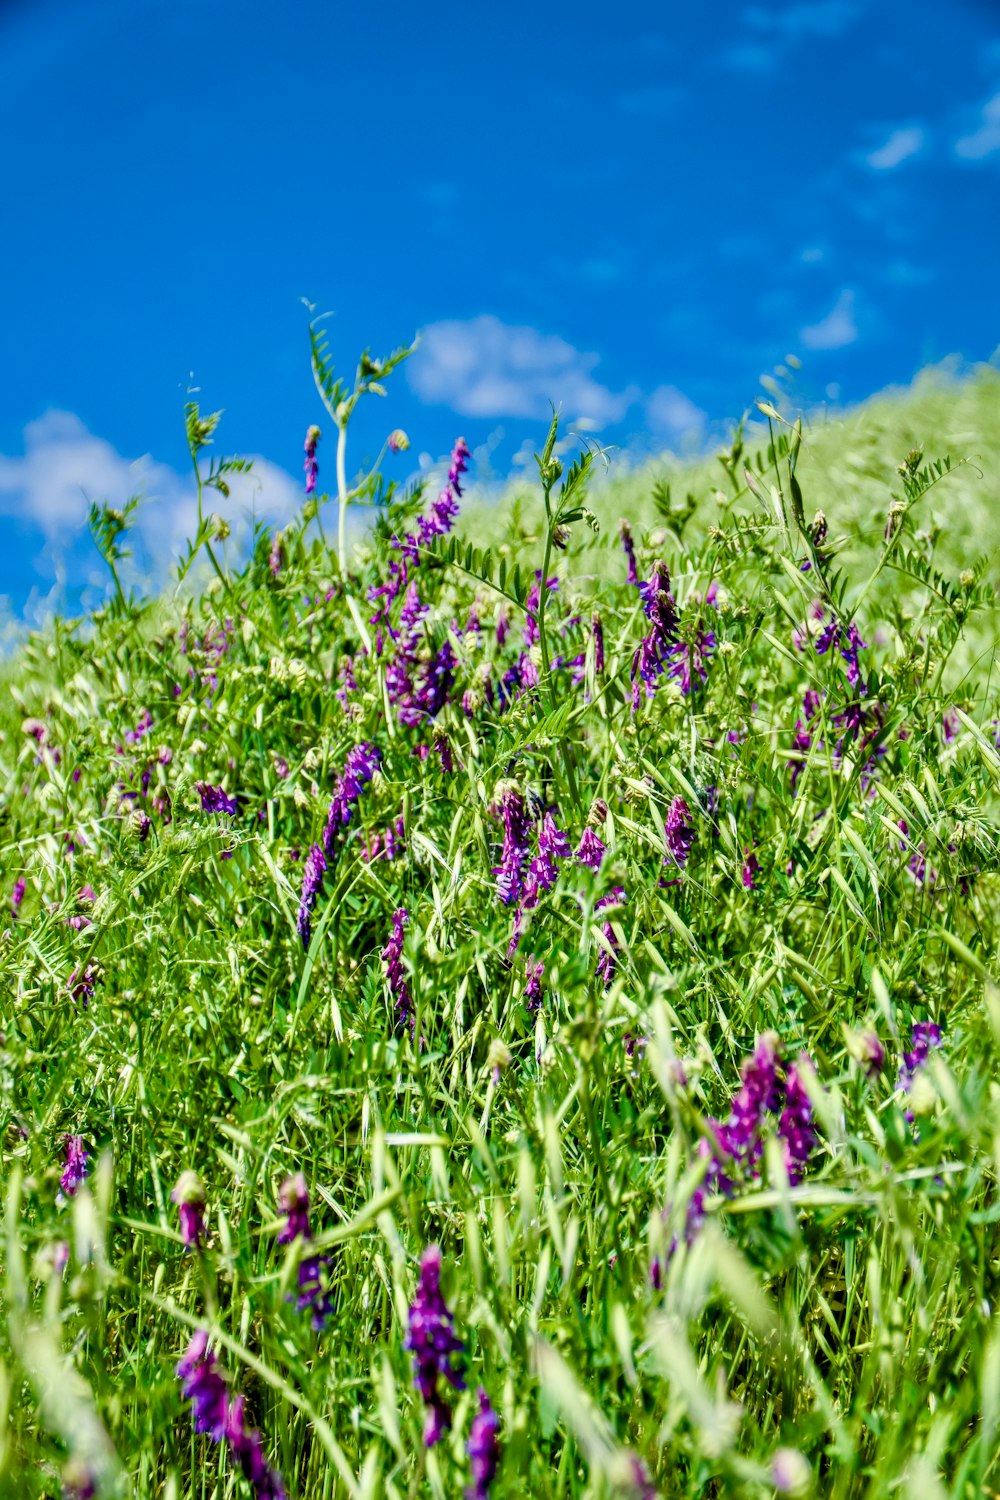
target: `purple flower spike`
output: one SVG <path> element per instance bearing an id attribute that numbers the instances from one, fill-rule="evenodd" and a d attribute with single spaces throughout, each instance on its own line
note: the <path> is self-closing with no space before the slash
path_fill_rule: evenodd
<path id="1" fill-rule="evenodd" d="M 238 800 L 228 795 L 222 788 L 203 782 L 197 782 L 196 787 L 201 799 L 202 810 L 211 814 L 221 813 L 232 816 L 238 815 Z"/>
<path id="2" fill-rule="evenodd" d="M 278 1235 L 277 1242 L 282 1245 L 291 1243 L 298 1237 L 305 1239 L 310 1238 L 308 1187 L 303 1173 L 299 1172 L 288 1177 L 281 1186 L 279 1193 L 279 1202 L 281 1210 L 286 1217 L 285 1223 Z"/>
<path id="3" fill-rule="evenodd" d="M 717 643 L 713 632 L 705 629 L 699 620 L 690 640 L 678 641 L 671 645 L 666 653 L 670 663 L 667 669 L 667 675 L 679 684 L 683 695 L 688 696 L 707 679 L 709 662 Z"/>
<path id="4" fill-rule="evenodd" d="M 405 1345 L 413 1354 L 414 1383 L 427 1408 L 424 1430 L 424 1446 L 432 1447 L 451 1426 L 452 1413 L 437 1385 L 442 1375 L 455 1390 L 466 1389 L 460 1368 L 452 1360 L 465 1347 L 455 1334 L 452 1316 L 443 1299 L 440 1288 L 441 1249 L 433 1243 L 423 1253 L 417 1291 L 409 1312 L 409 1322 Z"/>
<path id="5" fill-rule="evenodd" d="M 465 1489 L 465 1500 L 486 1500 L 499 1463 L 500 1449 L 498 1438 L 499 1419 L 492 1407 L 486 1391 L 480 1386 L 477 1393 L 479 1408 L 472 1422 L 466 1448 L 470 1462 L 473 1484 Z"/>
<path id="6" fill-rule="evenodd" d="M 413 1004 L 402 963 L 404 928 L 409 919 L 407 908 L 399 908 L 392 914 L 393 931 L 381 954 L 386 969 L 386 979 L 395 1001 L 396 1023 L 400 1028 L 406 1023 L 412 1024 Z"/>
<path id="7" fill-rule="evenodd" d="M 205 1203 L 204 1190 L 197 1172 L 189 1169 L 181 1174 L 171 1194 L 171 1198 L 178 1208 L 182 1241 L 186 1249 L 198 1249 L 204 1240 L 206 1232 L 204 1218 Z"/>
<path id="8" fill-rule="evenodd" d="M 91 1155 L 86 1149 L 82 1135 L 67 1135 L 65 1139 L 66 1162 L 60 1181 L 62 1192 L 68 1197 L 74 1197 L 87 1175 L 87 1164 Z"/>
<path id="9" fill-rule="evenodd" d="M 694 839 L 694 830 L 688 805 L 683 797 L 677 795 L 671 803 L 664 824 L 665 839 L 667 852 L 664 859 L 664 864 L 672 861 L 678 868 L 683 869 L 687 862 Z"/>
<path id="10" fill-rule="evenodd" d="M 940 1048 L 942 1036 L 940 1026 L 932 1022 L 915 1022 L 912 1027 L 912 1050 L 904 1054 L 899 1074 L 899 1085 L 904 1091 L 909 1092 L 917 1072 L 926 1064 L 931 1050 Z"/>
<path id="11" fill-rule="evenodd" d="M 603 676 L 605 669 L 605 654 L 603 624 L 600 616 L 596 611 L 592 613 L 591 625 L 595 651 L 594 661 L 595 677 Z"/>
<path id="12" fill-rule="evenodd" d="M 675 642 L 678 621 L 677 608 L 670 590 L 669 574 L 665 563 L 658 562 L 654 565 L 649 581 L 639 585 L 644 611 L 650 623 L 650 630 L 643 638 L 633 657 L 631 676 L 633 684 L 633 709 L 639 704 L 638 677 L 644 685 L 647 697 L 654 693 L 658 678 L 665 669 L 667 658 Z"/>
<path id="13" fill-rule="evenodd" d="M 541 892 L 551 890 L 558 876 L 555 859 L 569 857 L 572 853 L 566 834 L 558 828 L 551 813 L 546 812 L 538 838 L 538 854 L 531 864 L 524 887 L 523 904 L 528 910 L 536 905 Z"/>
<path id="14" fill-rule="evenodd" d="M 628 570 L 627 581 L 629 585 L 637 587 L 639 585 L 634 542 L 629 524 L 626 520 L 622 519 L 619 524 L 619 534 L 628 563 Z"/>
<path id="15" fill-rule="evenodd" d="M 307 430 L 304 447 L 305 451 L 304 471 L 306 475 L 305 492 L 308 496 L 315 492 L 318 473 L 318 462 L 316 458 L 316 448 L 321 435 L 320 427 L 312 424 Z"/>
<path id="16" fill-rule="evenodd" d="M 605 989 L 610 987 L 617 961 L 618 941 L 609 919 L 602 924 L 602 933 L 609 947 L 602 946 L 596 967 L 597 976 L 601 979 Z M 626 900 L 625 890 L 620 886 L 616 886 L 596 903 L 595 911 L 600 911 L 610 906 L 624 904 Z"/>
<path id="17" fill-rule="evenodd" d="M 246 1427 L 244 1416 L 244 1397 L 238 1394 L 230 1404 L 226 1422 L 225 1435 L 232 1454 L 251 1486 L 256 1500 L 286 1500 L 286 1493 L 280 1474 L 270 1468 L 264 1457 L 261 1436 L 258 1431 Z"/>
<path id="18" fill-rule="evenodd" d="M 741 872 L 741 878 L 744 888 L 750 891 L 758 889 L 757 878 L 760 872 L 761 867 L 756 855 L 750 847 L 745 847 L 744 852 L 744 860 Z"/>
<path id="19" fill-rule="evenodd" d="M 13 913 L 16 914 L 23 901 L 26 889 L 26 883 L 24 878 L 18 878 L 13 887 L 11 898 L 11 908 Z"/>
<path id="20" fill-rule="evenodd" d="M 766 1113 L 777 1113 L 781 1103 L 781 1088 L 778 1076 L 778 1065 L 780 1057 L 780 1043 L 775 1033 L 767 1032 L 760 1038 L 753 1054 L 741 1067 L 741 1087 L 733 1101 L 729 1122 L 722 1131 L 724 1145 L 731 1156 L 751 1167 L 759 1160 L 762 1148 L 760 1138 L 761 1126 Z"/>
<path id="21" fill-rule="evenodd" d="M 577 861 L 596 872 L 600 868 L 601 862 L 606 851 L 606 847 L 600 837 L 592 827 L 588 826 L 585 830 L 575 853 Z"/>
<path id="22" fill-rule="evenodd" d="M 778 1133 L 782 1143 L 785 1164 L 790 1184 L 794 1186 L 802 1179 L 811 1152 L 816 1141 L 816 1136 L 813 1126 L 813 1110 L 802 1083 L 800 1068 L 796 1062 L 787 1068 L 785 1087 L 785 1106 L 780 1115 Z"/>
<path id="23" fill-rule="evenodd" d="M 303 883 L 297 920 L 297 929 L 304 948 L 308 949 L 311 938 L 311 914 L 316 902 L 327 866 L 327 862 L 322 847 L 313 843 L 306 857 L 303 868 Z"/>
<path id="24" fill-rule="evenodd" d="M 193 1335 L 186 1351 L 176 1368 L 177 1377 L 181 1381 L 182 1395 L 193 1403 L 195 1432 L 208 1434 L 213 1442 L 222 1442 L 226 1434 L 229 1402 L 228 1388 L 218 1366 L 215 1354 L 208 1349 L 208 1332 L 199 1328 Z"/>
<path id="25" fill-rule="evenodd" d="M 323 846 L 325 854 L 329 858 L 336 830 L 350 821 L 354 804 L 359 798 L 364 788 L 373 778 L 380 765 L 380 754 L 376 747 L 368 742 L 361 742 L 350 750 L 345 758 L 344 769 L 338 780 L 333 798 L 331 802 L 323 835 Z"/>
<path id="26" fill-rule="evenodd" d="M 529 1012 L 535 1012 L 540 1008 L 542 993 L 542 980 L 544 976 L 544 963 L 531 957 L 526 960 L 526 983 L 524 991 L 524 999 L 526 1007 Z"/>
<path id="27" fill-rule="evenodd" d="M 498 797 L 493 812 L 502 819 L 504 830 L 501 863 L 491 871 L 497 876 L 497 893 L 504 904 L 509 905 L 520 897 L 524 888 L 524 867 L 528 852 L 528 821 L 521 793 L 513 783 L 503 783 L 498 790 Z"/>

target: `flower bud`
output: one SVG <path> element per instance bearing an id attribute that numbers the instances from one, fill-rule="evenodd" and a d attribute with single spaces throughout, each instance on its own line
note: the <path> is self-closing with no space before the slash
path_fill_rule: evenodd
<path id="1" fill-rule="evenodd" d="M 393 453 L 403 452 L 409 449 L 410 445 L 410 441 L 405 431 L 401 429 L 394 429 L 389 435 L 387 441 L 387 445 Z"/>

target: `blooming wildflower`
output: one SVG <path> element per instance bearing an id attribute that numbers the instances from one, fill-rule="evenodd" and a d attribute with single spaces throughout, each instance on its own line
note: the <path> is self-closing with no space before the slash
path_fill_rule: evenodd
<path id="1" fill-rule="evenodd" d="M 300 1259 L 298 1270 L 298 1293 L 296 1297 L 296 1309 L 300 1312 L 309 1311 L 312 1329 L 317 1333 L 325 1328 L 335 1310 L 330 1282 L 330 1256 L 313 1253 Z"/>
<path id="2" fill-rule="evenodd" d="M 303 1173 L 299 1172 L 288 1177 L 281 1186 L 279 1193 L 279 1202 L 282 1212 L 286 1217 L 285 1222 L 277 1237 L 277 1242 L 282 1245 L 292 1243 L 297 1237 L 310 1238 L 310 1230 L 308 1213 L 309 1205 L 308 1187 Z"/>
<path id="3" fill-rule="evenodd" d="M 881 1072 L 885 1062 L 885 1048 L 876 1034 L 871 1029 L 859 1032 L 847 1032 L 847 1049 L 850 1054 L 861 1066 L 871 1080 Z"/>
<path id="4" fill-rule="evenodd" d="M 85 1010 L 94 994 L 96 985 L 100 976 L 100 971 L 96 966 L 88 964 L 82 973 L 76 969 L 71 972 L 67 987 L 75 1004 L 82 1004 Z"/>
<path id="5" fill-rule="evenodd" d="M 201 799 L 202 810 L 211 813 L 221 813 L 233 816 L 238 813 L 238 800 L 229 796 L 222 788 L 203 782 L 197 782 L 196 787 Z"/>
<path id="6" fill-rule="evenodd" d="M 197 1249 L 204 1239 L 206 1231 L 204 1220 L 205 1201 L 203 1185 L 196 1171 L 189 1169 L 182 1173 L 171 1193 L 171 1198 L 178 1208 L 182 1241 L 186 1249 Z"/>
<path id="7" fill-rule="evenodd" d="M 418 528 L 418 541 L 421 546 L 426 546 L 433 537 L 443 534 L 450 530 L 459 511 L 458 500 L 462 494 L 460 479 L 467 470 L 470 454 L 464 438 L 458 438 L 451 454 L 446 486 L 431 507 L 429 514 L 421 519 Z"/>
<path id="8" fill-rule="evenodd" d="M 536 1011 L 540 1008 L 542 993 L 542 980 L 544 976 L 544 963 L 529 957 L 526 961 L 526 983 L 524 991 L 525 1006 L 530 1013 Z"/>
<path id="9" fill-rule="evenodd" d="M 236 1395 L 230 1404 L 226 1421 L 225 1434 L 231 1452 L 251 1486 L 256 1500 L 286 1500 L 286 1493 L 280 1474 L 269 1466 L 264 1457 L 261 1436 L 257 1430 L 246 1428 L 244 1417 L 244 1396 Z"/>
<path id="10" fill-rule="evenodd" d="M 813 1115 L 812 1107 L 801 1080 L 800 1067 L 794 1063 L 788 1067 L 785 1082 L 785 1104 L 779 1119 L 778 1134 L 782 1143 L 785 1165 L 790 1184 L 795 1186 L 801 1179 L 817 1137 L 812 1125 Z"/>
<path id="11" fill-rule="evenodd" d="M 86 1149 L 82 1135 L 66 1135 L 65 1142 L 66 1161 L 60 1180 L 61 1191 L 68 1197 L 74 1197 L 87 1175 L 87 1164 L 90 1159 L 90 1154 Z"/>
<path id="12" fill-rule="evenodd" d="M 216 1356 L 208 1347 L 208 1332 L 200 1329 L 194 1333 L 183 1357 L 176 1366 L 177 1377 L 181 1382 L 182 1395 L 193 1404 L 195 1432 L 207 1433 L 214 1442 L 221 1442 L 225 1438 L 229 1404 L 229 1392 L 218 1366 Z"/>
<path id="13" fill-rule="evenodd" d="M 771 1480 L 778 1494 L 802 1497 L 808 1494 L 812 1486 L 812 1472 L 807 1460 L 799 1450 L 785 1447 L 777 1449 L 771 1459 Z"/>
<path id="14" fill-rule="evenodd" d="M 748 890 L 754 890 L 758 888 L 756 878 L 760 874 L 761 867 L 756 855 L 748 845 L 744 850 L 744 860 L 741 871 L 741 878 L 744 888 Z"/>
<path id="15" fill-rule="evenodd" d="M 960 730 L 960 722 L 954 708 L 945 711 L 942 721 L 942 731 L 945 744 L 950 744 L 956 739 Z"/>
<path id="16" fill-rule="evenodd" d="M 676 606 L 670 591 L 669 574 L 665 563 L 657 561 L 654 565 L 649 581 L 639 585 L 644 610 L 650 622 L 650 629 L 634 653 L 631 672 L 633 687 L 633 710 L 638 706 L 639 696 L 637 677 L 644 683 L 647 697 L 655 691 L 657 677 L 664 671 L 668 654 L 675 641 L 678 618 Z"/>
<path id="17" fill-rule="evenodd" d="M 606 946 L 602 945 L 596 968 L 597 977 L 602 980 L 605 990 L 610 986 L 616 965 L 616 957 L 619 944 L 609 919 L 602 924 L 602 932 Z M 620 886 L 616 886 L 596 903 L 595 911 L 600 911 L 610 906 L 624 904 L 626 900 L 625 890 Z"/>
<path id="18" fill-rule="evenodd" d="M 26 889 L 26 882 L 24 878 L 18 878 L 15 882 L 12 890 L 11 899 L 11 907 L 12 913 L 16 914 L 23 901 Z"/>
<path id="19" fill-rule="evenodd" d="M 665 839 L 667 852 L 664 858 L 664 863 L 672 860 L 677 867 L 683 869 L 687 862 L 694 839 L 694 830 L 688 805 L 683 797 L 677 795 L 672 801 L 664 822 Z"/>
<path id="20" fill-rule="evenodd" d="M 420 1276 L 417 1291 L 409 1312 L 408 1331 L 404 1345 L 413 1353 L 414 1383 L 427 1408 L 423 1435 L 425 1446 L 432 1447 L 451 1426 L 452 1414 L 438 1385 L 442 1375 L 455 1390 L 465 1390 L 461 1367 L 452 1360 L 465 1347 L 455 1334 L 452 1316 L 443 1299 L 440 1288 L 441 1250 L 435 1243 L 426 1248 L 421 1259 Z"/>
<path id="21" fill-rule="evenodd" d="M 594 871 L 599 870 L 601 862 L 607 848 L 593 827 L 587 826 L 584 831 L 575 854 L 577 861 Z"/>
<path id="22" fill-rule="evenodd" d="M 592 613 L 591 626 L 594 643 L 594 666 L 595 676 L 603 676 L 605 669 L 605 655 L 603 625 L 600 615 L 596 611 Z"/>
<path id="23" fill-rule="evenodd" d="M 215 1353 L 208 1349 L 208 1333 L 200 1328 L 194 1334 L 176 1370 L 183 1394 L 193 1405 L 195 1431 L 207 1434 L 214 1443 L 226 1443 L 232 1456 L 252 1486 L 256 1500 L 286 1500 L 286 1493 L 280 1475 L 265 1462 L 260 1433 L 247 1428 L 244 1416 L 244 1399 L 241 1394 L 231 1399 L 227 1384 L 219 1369 Z"/>
<path id="24" fill-rule="evenodd" d="M 558 828 L 551 813 L 547 812 L 544 817 L 538 838 L 538 853 L 530 866 L 524 890 L 524 904 L 528 909 L 536 904 L 540 893 L 552 889 L 559 874 L 554 859 L 570 857 L 572 851 L 565 832 Z"/>
<path id="25" fill-rule="evenodd" d="M 481 1386 L 477 1392 L 479 1408 L 472 1422 L 466 1448 L 470 1463 L 473 1485 L 465 1489 L 465 1500 L 487 1500 L 489 1489 L 497 1471 L 500 1455 L 498 1436 L 499 1419 L 492 1407 L 486 1391 Z"/>
<path id="26" fill-rule="evenodd" d="M 274 531 L 272 538 L 268 561 L 269 570 L 276 579 L 279 575 L 283 564 L 283 554 L 284 550 L 281 531 Z"/>
<path id="27" fill-rule="evenodd" d="M 509 905 L 521 896 L 524 886 L 523 868 L 527 858 L 528 821 L 522 796 L 514 783 L 503 783 L 498 790 L 498 798 L 493 810 L 494 815 L 502 818 L 504 828 L 501 863 L 491 871 L 497 878 L 497 892 L 504 904 Z"/>
<path id="28" fill-rule="evenodd" d="M 540 636 L 537 619 L 537 614 L 540 604 L 542 583 L 540 570 L 536 570 L 535 575 L 525 602 L 526 622 L 523 631 L 524 647 L 529 648 L 538 643 Z M 559 590 L 559 580 L 554 576 L 548 579 L 546 586 L 549 592 Z"/>
<path id="29" fill-rule="evenodd" d="M 389 435 L 387 439 L 387 445 L 392 453 L 397 453 L 405 451 L 410 447 L 410 441 L 406 432 L 402 429 L 394 429 Z"/>
<path id="30" fill-rule="evenodd" d="M 708 674 L 708 664 L 716 646 L 716 638 L 714 632 L 705 629 L 699 620 L 689 640 L 677 640 L 667 649 L 666 654 L 669 664 L 666 669 L 668 677 L 679 683 L 683 695 L 690 696 L 697 682 L 705 682 Z"/>
<path id="31" fill-rule="evenodd" d="M 350 750 L 345 758 L 344 769 L 338 779 L 334 795 L 331 802 L 323 835 L 323 846 L 325 854 L 329 857 L 337 827 L 347 824 L 350 820 L 354 803 L 358 800 L 364 787 L 371 781 L 379 767 L 380 755 L 376 747 L 367 742 L 361 742 Z"/>
<path id="32" fill-rule="evenodd" d="M 941 1046 L 942 1035 L 940 1027 L 934 1022 L 915 1022 L 912 1027 L 912 1050 L 904 1054 L 899 1073 L 899 1085 L 905 1092 L 909 1092 L 918 1071 L 925 1065 L 932 1049 L 937 1049 Z"/>
<path id="33" fill-rule="evenodd" d="M 306 475 L 305 492 L 308 496 L 315 492 L 318 473 L 318 462 L 316 458 L 316 448 L 321 435 L 320 427 L 312 424 L 307 430 L 304 447 L 305 455 L 304 470 Z"/>
<path id="34" fill-rule="evenodd" d="M 509 616 L 505 605 L 502 605 L 497 616 L 496 631 L 496 640 L 498 647 L 502 648 L 505 643 L 509 628 Z"/>
<path id="35" fill-rule="evenodd" d="M 760 1130 L 765 1114 L 776 1112 L 780 1106 L 781 1090 L 778 1074 L 780 1043 L 774 1032 L 767 1032 L 760 1038 L 752 1056 L 744 1061 L 740 1069 L 741 1087 L 733 1101 L 729 1120 L 722 1132 L 724 1144 L 732 1156 L 751 1167 L 761 1155 Z"/>
<path id="36" fill-rule="evenodd" d="M 402 957 L 404 941 L 404 928 L 409 919 L 408 909 L 399 907 L 393 914 L 392 921 L 393 927 L 392 934 L 380 954 L 386 969 L 386 981 L 395 1000 L 396 1024 L 401 1026 L 408 1021 L 412 1025 L 412 998 L 402 965 Z"/>
<path id="37" fill-rule="evenodd" d="M 303 868 L 303 882 L 297 921 L 297 929 L 304 948 L 308 949 L 311 938 L 311 914 L 322 885 L 327 863 L 323 850 L 318 844 L 313 844 L 306 857 Z"/>
<path id="38" fill-rule="evenodd" d="M 627 583 L 633 586 L 638 586 L 639 582 L 637 570 L 634 542 L 629 524 L 626 520 L 622 519 L 619 524 L 619 535 L 628 563 Z"/>

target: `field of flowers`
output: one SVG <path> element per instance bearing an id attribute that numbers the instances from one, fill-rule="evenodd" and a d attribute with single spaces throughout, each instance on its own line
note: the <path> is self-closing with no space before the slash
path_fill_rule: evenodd
<path id="1" fill-rule="evenodd" d="M 406 354 L 362 359 L 353 384 L 340 381 L 314 328 L 319 427 L 307 429 L 303 510 L 281 533 L 258 533 L 249 562 L 234 559 L 210 501 L 244 462 L 222 458 L 217 416 L 186 408 L 200 519 L 175 587 L 151 602 L 129 597 L 118 581 L 134 513 L 95 505 L 90 527 L 109 568 L 109 600 L 90 620 L 58 620 L 7 664 L 0 704 L 0 1098 L 4 1185 L 0 1296 L 0 1494 L 15 1496 L 247 1499 L 771 1496 L 963 1498 L 1000 1492 L 1000 1091 L 999 708 L 994 680 L 998 449 L 995 372 L 871 407 L 813 433 L 766 400 L 711 466 L 605 475 L 600 450 L 566 451 L 556 423 L 540 434 L 536 475 L 487 513 L 463 492 L 475 477 L 461 437 L 437 484 L 400 491 L 375 472 L 348 478 L 348 424 Z M 349 510 L 368 505 L 374 527 L 350 546 Z M 961 446 L 933 448 L 942 421 Z"/>

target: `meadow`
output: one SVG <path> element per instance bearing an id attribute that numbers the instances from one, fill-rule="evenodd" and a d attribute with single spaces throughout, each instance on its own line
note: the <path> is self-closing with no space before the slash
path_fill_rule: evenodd
<path id="1" fill-rule="evenodd" d="M 94 504 L 90 529 L 108 567 L 108 599 L 89 619 L 57 619 L 5 664 L 0 712 L 0 1100 L 4 1181 L 0 1337 L 0 1493 L 14 1497 L 247 1499 L 802 1496 L 956 1500 L 1000 1492 L 1000 1090 L 1000 860 L 995 558 L 1000 541 L 998 375 L 927 379 L 842 416 L 802 423 L 776 389 L 712 459 L 635 465 L 541 429 L 534 473 L 487 506 L 460 438 L 438 481 L 399 490 L 374 471 L 350 477 L 352 413 L 387 390 L 405 349 L 340 378 L 320 328 L 312 330 L 318 428 L 307 428 L 302 511 L 240 560 L 211 504 L 245 462 L 225 457 L 219 415 L 185 409 L 200 521 L 168 591 L 141 600 L 119 583 L 137 509 Z M 353 508 L 372 520 L 360 541 L 347 525 Z"/>

